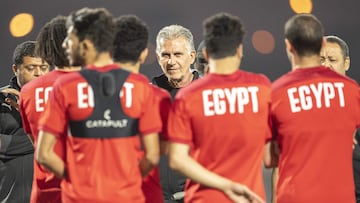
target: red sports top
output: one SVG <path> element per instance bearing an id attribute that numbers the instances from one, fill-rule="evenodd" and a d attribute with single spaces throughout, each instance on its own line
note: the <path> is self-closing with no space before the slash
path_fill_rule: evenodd
<path id="1" fill-rule="evenodd" d="M 176 96 L 174 104 L 169 116 L 168 129 L 170 141 L 187 144 L 194 147 L 191 154 L 196 161 L 209 170 L 215 173 L 247 186 L 261 197 L 265 199 L 262 171 L 262 163 L 264 152 L 264 146 L 267 140 L 271 138 L 271 134 L 269 126 L 270 90 L 270 81 L 263 75 L 238 70 L 234 73 L 230 75 L 209 74 L 200 79 L 195 81 L 188 86 L 181 89 Z M 185 189 L 185 202 L 193 202 L 222 203 L 231 202 L 222 192 L 214 189 L 203 186 L 188 179 Z"/>
<path id="2" fill-rule="evenodd" d="M 53 70 L 47 74 L 28 83 L 22 87 L 20 98 L 20 110 L 23 126 L 25 132 L 32 135 L 34 142 L 35 154 L 38 140 L 38 123 L 41 113 L 45 110 L 45 105 L 55 79 L 68 72 L 60 70 Z M 49 172 L 34 160 L 34 175 L 32 187 L 31 199 L 31 203 L 44 202 L 53 202 L 51 203 L 61 202 L 60 180 L 54 174 Z M 57 142 L 54 150 L 60 157 L 64 157 L 64 146 L 61 142 Z"/>
<path id="3" fill-rule="evenodd" d="M 145 202 L 144 196 L 141 190 L 141 176 L 138 164 L 138 155 L 140 152 L 140 140 L 138 136 L 105 138 L 85 138 L 75 137 L 69 133 L 66 138 L 66 145 L 67 155 L 65 161 L 66 168 L 68 173 L 68 178 L 64 179 L 61 185 L 63 202 L 86 202 L 90 203 L 105 202 L 128 202 L 141 203 Z M 59 140 L 68 127 L 69 120 L 80 120 L 86 118 L 92 113 L 93 107 L 93 101 L 90 87 L 84 78 L 78 73 L 70 73 L 56 81 L 52 92 L 49 99 L 47 107 L 40 121 L 40 129 L 57 135 Z M 161 131 L 161 122 L 157 115 L 152 115 L 151 109 L 155 102 L 154 97 L 153 90 L 145 76 L 130 73 L 123 86 L 120 96 L 120 102 L 126 115 L 135 118 L 139 118 L 139 131 L 141 135 L 157 132 Z M 117 68 L 114 64 L 100 68 L 91 67 L 88 69 L 93 69 L 97 71 L 104 72 Z M 111 114 L 104 112 L 104 119 L 111 119 Z"/>
<path id="4" fill-rule="evenodd" d="M 313 67 L 315 68 L 297 69 L 286 74 L 274 82 L 272 86 L 272 106 L 271 110 L 273 125 L 281 150 L 279 162 L 279 178 L 277 188 L 277 203 L 315 203 L 332 202 L 351 203 L 355 202 L 355 194 L 352 167 L 353 136 L 356 128 L 360 123 L 360 94 L 358 85 L 352 80 L 336 73 L 325 67 Z"/>
<path id="5" fill-rule="evenodd" d="M 142 189 L 145 195 L 146 203 L 163 203 L 164 200 L 160 183 L 160 178 L 158 166 L 156 166 L 147 176 L 143 178 Z M 169 111 L 171 107 L 171 98 L 170 94 L 166 91 L 154 85 L 152 85 L 154 91 L 156 104 L 152 108 L 155 112 L 153 113 L 159 113 L 162 121 L 162 131 L 160 134 L 160 139 L 165 140 L 166 138 L 165 131 L 166 133 L 166 127 L 168 115 Z"/>

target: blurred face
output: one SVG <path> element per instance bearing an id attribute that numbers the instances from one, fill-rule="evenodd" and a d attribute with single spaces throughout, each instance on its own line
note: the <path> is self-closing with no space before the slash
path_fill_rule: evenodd
<path id="1" fill-rule="evenodd" d="M 325 46 L 322 49 L 320 54 L 321 58 L 321 61 L 322 65 L 326 66 L 339 73 L 345 75 L 345 74 L 349 67 L 350 59 L 348 58 L 344 58 L 342 51 L 340 47 L 337 43 L 333 43 L 327 42 Z"/>
<path id="2" fill-rule="evenodd" d="M 188 50 L 186 41 L 184 37 L 180 37 L 175 39 L 169 40 L 161 41 L 159 53 L 157 55 L 158 61 L 163 71 L 169 80 L 180 82 L 185 78 L 189 78 L 189 75 L 191 75 L 190 66 L 194 62 L 195 58 L 195 51 Z"/>
<path id="3" fill-rule="evenodd" d="M 75 66 L 81 66 L 85 65 L 85 60 L 83 56 L 82 58 L 82 54 L 80 48 L 80 43 L 78 38 L 75 33 L 74 28 L 73 26 L 72 26 L 68 28 L 67 32 L 67 36 L 64 40 L 63 44 L 62 45 L 65 50 L 65 52 L 69 61 L 70 65 Z"/>
<path id="4" fill-rule="evenodd" d="M 45 61 L 38 57 L 34 57 L 27 56 L 23 57 L 23 63 L 18 66 L 14 65 L 13 70 L 17 78 L 18 85 L 21 87 L 27 83 L 28 82 L 36 78 L 45 74 L 49 71 L 49 65 Z"/>

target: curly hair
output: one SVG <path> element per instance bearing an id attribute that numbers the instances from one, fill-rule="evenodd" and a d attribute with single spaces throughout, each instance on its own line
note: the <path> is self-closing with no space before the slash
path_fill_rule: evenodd
<path id="1" fill-rule="evenodd" d="M 66 16 L 57 16 L 43 26 L 37 36 L 36 40 L 37 42 L 35 52 L 51 66 L 55 66 L 59 68 L 63 68 L 64 67 L 69 66 L 69 62 L 66 56 L 65 51 L 62 46 L 62 44 L 67 35 L 66 22 Z"/>

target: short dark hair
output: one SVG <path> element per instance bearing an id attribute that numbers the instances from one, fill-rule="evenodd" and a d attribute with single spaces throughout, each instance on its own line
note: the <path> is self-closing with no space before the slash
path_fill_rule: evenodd
<path id="1" fill-rule="evenodd" d="M 74 31 L 79 39 L 80 42 L 86 39 L 90 40 L 94 45 L 94 46 L 98 52 L 110 51 L 112 47 L 113 41 L 115 34 L 115 24 L 112 15 L 109 11 L 104 8 L 97 8 L 93 9 L 87 8 L 82 8 L 82 9 L 72 12 L 68 18 L 67 23 L 67 28 L 74 26 Z"/>
<path id="2" fill-rule="evenodd" d="M 131 62 L 136 63 L 139 58 L 142 51 L 147 48 L 149 37 L 149 32 L 148 27 L 144 21 L 138 17 L 134 15 L 123 15 L 116 19 L 115 18 L 116 29 L 116 33 L 112 51 L 113 59 L 118 62 L 124 62 L 122 63 Z"/>
<path id="3" fill-rule="evenodd" d="M 205 46 L 210 58 L 217 59 L 235 55 L 238 47 L 242 43 L 245 32 L 244 27 L 239 17 L 226 13 L 218 13 L 206 19 L 203 24 Z"/>
<path id="4" fill-rule="evenodd" d="M 43 26 L 38 35 L 37 35 L 36 53 L 48 63 L 49 65 L 58 67 L 59 68 L 69 66 L 69 62 L 66 56 L 65 51 L 62 46 L 62 44 L 67 35 L 66 22 L 66 16 L 57 16 Z"/>
<path id="5" fill-rule="evenodd" d="M 286 22 L 285 27 L 285 36 L 289 41 L 296 51 L 299 56 L 309 56 L 314 54 L 319 55 L 322 46 L 322 42 L 324 34 L 324 30 L 321 23 L 314 15 L 310 14 L 298 14 L 293 16 Z"/>
<path id="6" fill-rule="evenodd" d="M 339 37 L 338 36 L 330 35 L 325 37 L 326 41 L 330 43 L 334 43 L 338 44 L 341 49 L 342 53 L 342 54 L 345 60 L 348 56 L 349 58 L 349 48 L 346 42 Z"/>
<path id="7" fill-rule="evenodd" d="M 18 45 L 17 45 L 13 53 L 13 64 L 15 64 L 17 66 L 21 65 L 23 62 L 23 57 L 27 56 L 32 57 L 36 57 L 35 49 L 36 41 L 26 41 L 22 43 Z"/>

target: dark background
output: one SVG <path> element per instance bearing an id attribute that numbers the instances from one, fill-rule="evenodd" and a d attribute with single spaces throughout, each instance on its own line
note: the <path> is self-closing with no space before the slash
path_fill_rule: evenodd
<path id="1" fill-rule="evenodd" d="M 242 18 L 247 32 L 244 41 L 244 56 L 241 67 L 242 69 L 266 74 L 272 81 L 291 69 L 284 48 L 283 26 L 285 21 L 295 13 L 290 7 L 289 1 L 249 0 L 185 0 L 181 1 L 167 0 L 63 0 L 59 1 L 49 0 L 0 0 L 0 7 L 0 43 L 0 85 L 6 85 L 13 74 L 11 70 L 12 54 L 16 45 L 26 40 L 34 40 L 41 27 L 49 20 L 57 15 L 67 15 L 72 11 L 84 7 L 105 7 L 115 16 L 126 14 L 135 14 L 145 20 L 150 28 L 150 46 L 152 50 L 146 63 L 141 70 L 150 78 L 162 72 L 156 61 L 154 49 L 155 45 L 155 38 L 158 30 L 167 25 L 174 24 L 180 24 L 190 29 L 193 33 L 196 47 L 200 42 L 202 38 L 202 22 L 205 18 L 218 12 L 229 12 Z M 337 35 L 347 41 L 350 47 L 351 65 L 347 75 L 360 82 L 360 62 L 357 56 L 360 52 L 360 15 L 358 9 L 359 2 L 355 0 L 315 0 L 313 4 L 312 13 L 316 15 L 324 25 L 326 35 Z M 35 23 L 33 29 L 28 35 L 18 38 L 11 36 L 9 29 L 9 22 L 17 13 L 31 13 L 34 17 Z M 273 34 L 275 41 L 275 48 L 271 54 L 261 54 L 254 49 L 251 40 L 252 34 L 258 30 L 266 30 Z"/>

